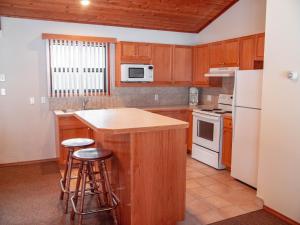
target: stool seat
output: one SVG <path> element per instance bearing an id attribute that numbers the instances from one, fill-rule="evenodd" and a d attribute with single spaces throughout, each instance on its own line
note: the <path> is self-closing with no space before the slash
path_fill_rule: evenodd
<path id="1" fill-rule="evenodd" d="M 109 158 L 112 157 L 112 152 L 109 150 L 102 149 L 96 148 L 88 148 L 86 149 L 81 149 L 73 153 L 73 158 L 80 161 L 95 160 L 104 160 Z"/>
<path id="2" fill-rule="evenodd" d="M 61 145 L 62 144 L 64 147 L 68 148 L 83 147 L 91 145 L 95 143 L 95 141 L 91 139 L 87 138 L 71 138 L 73 139 L 69 139 L 62 141 Z"/>

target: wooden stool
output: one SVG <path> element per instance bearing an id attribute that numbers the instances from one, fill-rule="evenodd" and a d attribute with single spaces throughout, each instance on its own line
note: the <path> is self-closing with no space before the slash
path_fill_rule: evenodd
<path id="1" fill-rule="evenodd" d="M 82 223 L 83 215 L 107 211 L 111 211 L 113 216 L 114 224 L 118 225 L 115 208 L 118 206 L 119 200 L 113 192 L 110 184 L 106 167 L 105 160 L 111 158 L 113 155 L 111 151 L 107 150 L 103 150 L 95 148 L 89 148 L 85 149 L 79 150 L 73 153 L 73 159 L 80 161 L 76 185 L 74 194 L 71 198 L 71 201 L 73 208 L 71 215 L 71 220 L 74 220 L 75 214 L 79 214 L 79 220 L 78 224 L 81 225 Z M 99 207 L 96 209 L 88 211 L 84 211 L 84 205 L 85 195 L 97 195 L 97 198 Z M 88 192 L 86 188 L 86 180 L 88 176 L 92 177 L 93 186 L 94 192 Z M 93 169 L 94 163 L 98 165 L 100 179 L 99 186 L 97 183 Z M 79 198 L 80 200 L 80 205 L 78 210 L 77 208 L 77 203 Z M 81 183 L 81 187 L 79 191 L 79 189 Z"/>
<path id="2" fill-rule="evenodd" d="M 68 212 L 68 208 L 70 189 L 70 183 L 72 178 L 71 177 L 73 159 L 72 161 L 72 155 L 75 150 L 79 148 L 86 147 L 93 145 L 95 142 L 94 140 L 86 138 L 72 138 L 74 139 L 69 139 L 62 141 L 61 145 L 68 149 L 67 157 L 64 172 L 63 177 L 60 181 L 61 189 L 60 199 L 63 200 L 64 198 L 64 194 L 66 194 L 65 203 L 65 208 L 64 212 L 66 213 Z"/>

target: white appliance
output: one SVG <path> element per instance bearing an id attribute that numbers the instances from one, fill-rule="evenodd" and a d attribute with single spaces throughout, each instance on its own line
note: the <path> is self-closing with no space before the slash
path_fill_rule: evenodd
<path id="1" fill-rule="evenodd" d="M 212 108 L 194 109 L 193 114 L 193 137 L 192 154 L 192 158 L 193 158 L 217 169 L 224 169 L 221 159 L 222 154 L 223 120 L 222 115 L 232 112 L 232 95 L 220 95 L 218 99 L 218 108 Z"/>
<path id="2" fill-rule="evenodd" d="M 189 105 L 194 106 L 198 105 L 199 93 L 198 88 L 192 87 L 189 90 Z"/>
<path id="3" fill-rule="evenodd" d="M 239 67 L 223 67 L 221 68 L 210 68 L 209 72 L 204 75 L 206 77 L 234 77 L 236 73 L 239 69 Z"/>
<path id="4" fill-rule="evenodd" d="M 153 65 L 147 64 L 121 64 L 121 81 L 124 82 L 153 82 L 154 78 L 153 72 L 154 68 Z"/>
<path id="5" fill-rule="evenodd" d="M 232 155 L 231 176 L 253 187 L 257 187 L 258 154 L 258 153 L 260 122 L 261 104 L 262 80 L 262 70 L 248 70 L 244 71 L 237 71 L 235 78 L 235 82 L 233 107 L 233 142 Z"/>

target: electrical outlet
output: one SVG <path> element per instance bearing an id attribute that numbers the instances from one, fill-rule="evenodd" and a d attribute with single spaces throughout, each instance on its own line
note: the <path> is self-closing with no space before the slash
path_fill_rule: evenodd
<path id="1" fill-rule="evenodd" d="M 1 95 L 0 93 L 1 96 L 5 96 L 6 94 L 6 89 L 5 88 L 1 88 L 0 91 Z"/>
<path id="2" fill-rule="evenodd" d="M 29 100 L 31 105 L 35 104 L 35 98 L 34 97 L 30 97 Z"/>
<path id="3" fill-rule="evenodd" d="M 154 99 L 156 101 L 160 100 L 159 99 L 159 95 L 157 94 L 155 94 Z"/>
<path id="4" fill-rule="evenodd" d="M 212 100 L 212 96 L 211 95 L 207 95 L 206 98 L 207 101 L 211 102 Z"/>
<path id="5" fill-rule="evenodd" d="M 5 74 L 0 74 L 0 82 L 5 82 L 6 81 Z"/>

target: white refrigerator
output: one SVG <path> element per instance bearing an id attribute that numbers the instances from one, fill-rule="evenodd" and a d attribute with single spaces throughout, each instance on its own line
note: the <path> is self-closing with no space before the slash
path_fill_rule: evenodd
<path id="1" fill-rule="evenodd" d="M 257 187 L 258 157 L 260 123 L 261 105 L 262 81 L 263 74 L 262 70 L 246 70 L 244 71 L 237 71 L 235 78 L 233 106 L 233 136 L 232 155 L 231 176 L 253 187 Z"/>

